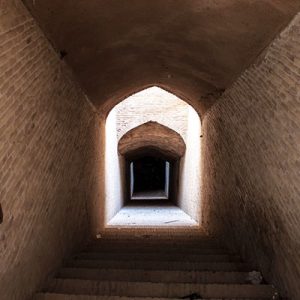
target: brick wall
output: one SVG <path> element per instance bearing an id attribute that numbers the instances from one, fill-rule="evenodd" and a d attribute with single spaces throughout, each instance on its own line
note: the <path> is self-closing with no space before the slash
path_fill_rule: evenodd
<path id="1" fill-rule="evenodd" d="M 87 236 L 88 222 L 86 198 L 90 196 L 86 188 L 88 181 L 88 167 L 93 158 L 93 150 L 89 148 L 93 143 L 95 124 L 95 118 L 80 89 L 74 85 L 70 75 L 37 26 L 19 0 L 1 0 L 0 5 L 0 200 L 3 212 L 3 222 L 0 226 L 0 298 L 4 300 L 27 299 L 35 289 L 39 287 L 47 275 L 58 267 L 63 257 Z"/>
<path id="2" fill-rule="evenodd" d="M 283 293 L 287 292 L 295 300 L 300 298 L 300 171 L 300 45 L 299 41 L 300 31 L 300 15 L 298 15 L 265 52 L 261 56 L 254 65 L 249 68 L 208 112 L 203 121 L 203 165 L 203 186 L 204 224 L 213 232 L 218 232 L 234 247 L 238 246 L 246 258 L 258 262 L 268 280 L 277 284 Z"/>
<path id="3" fill-rule="evenodd" d="M 175 96 L 157 87 L 152 87 L 135 94 L 124 100 L 115 107 L 117 111 L 117 128 L 118 140 L 128 131 L 140 125 L 149 121 L 154 121 L 170 128 L 179 133 L 185 141 L 188 124 L 188 111 L 189 105 Z"/>

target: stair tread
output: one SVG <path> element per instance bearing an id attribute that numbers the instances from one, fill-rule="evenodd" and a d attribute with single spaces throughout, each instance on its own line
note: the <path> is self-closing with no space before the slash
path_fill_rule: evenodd
<path id="1" fill-rule="evenodd" d="M 223 270 L 230 271 L 252 271 L 251 267 L 247 264 L 242 262 L 201 262 L 179 261 L 143 261 L 139 260 L 135 261 L 127 261 L 105 260 L 74 259 L 67 262 L 66 267 L 73 267 L 96 268 L 112 268 L 129 269 L 127 268 L 135 269 L 160 270 L 197 270 L 202 271 L 209 270 L 214 271 L 212 270 L 219 271 Z"/>
<path id="2" fill-rule="evenodd" d="M 272 299 L 277 293 L 275 288 L 271 285 L 263 284 L 255 285 L 250 283 L 250 274 L 253 270 L 250 265 L 241 261 L 239 256 L 232 253 L 221 247 L 215 240 L 206 237 L 195 241 L 190 238 L 174 241 L 170 238 L 169 240 L 152 239 L 102 239 L 90 245 L 83 251 L 73 256 L 49 283 L 48 287 L 44 289 L 44 293 L 37 293 L 35 300 L 128 300 L 132 299 L 141 300 L 157 300 L 178 299 L 194 293 L 201 295 L 203 300 L 207 299 L 214 300 L 242 300 L 252 299 L 261 300 Z"/>
<path id="3" fill-rule="evenodd" d="M 209 247 L 201 248 L 190 248 L 174 247 L 170 248 L 160 247 L 155 248 L 149 247 L 126 247 L 126 249 L 118 247 L 113 247 L 91 246 L 85 249 L 84 249 L 83 253 L 88 252 L 94 252 L 106 254 L 109 253 L 123 253 L 125 249 L 126 253 L 169 253 L 192 254 L 232 254 L 231 252 L 226 249 L 222 248 L 213 248 Z"/>
<path id="4" fill-rule="evenodd" d="M 115 296 L 83 295 L 68 294 L 46 293 L 38 293 L 35 298 L 35 300 L 89 300 L 134 300 L 132 299 L 139 300 L 178 300 L 178 298 L 168 298 L 146 297 L 129 297 Z M 211 298 L 207 299 L 203 298 L 200 300 L 255 300 L 268 300 L 271 298 Z"/>
<path id="5" fill-rule="evenodd" d="M 225 297 L 272 297 L 276 290 L 270 285 L 233 284 L 205 284 L 183 283 L 163 283 L 141 282 L 108 281 L 73 279 L 54 279 L 49 283 L 48 291 L 64 293 L 98 295 L 137 296 L 144 296 L 146 295 L 152 297 L 177 297 L 177 298 L 194 293 L 198 293 L 204 297 L 212 298 Z"/>
<path id="6" fill-rule="evenodd" d="M 82 252 L 74 256 L 75 259 L 99 259 L 99 260 L 103 259 L 107 260 L 111 259 L 124 260 L 140 260 L 157 261 L 164 260 L 172 261 L 176 260 L 187 261 L 209 261 L 213 262 L 222 261 L 239 261 L 240 257 L 236 255 L 224 254 L 189 254 L 185 255 L 174 253 L 131 253 L 109 253 L 87 252 Z"/>
<path id="7" fill-rule="evenodd" d="M 122 239 L 108 240 L 100 239 L 94 241 L 89 245 L 99 245 L 110 246 L 119 245 L 136 246 L 134 245 L 141 246 L 149 246 L 153 245 L 168 246 L 177 246 L 182 247 L 183 245 L 186 246 L 200 247 L 209 245 L 218 246 L 221 244 L 216 240 L 214 239 L 188 240 L 190 239 L 183 240 L 185 239 L 179 240 L 177 238 L 175 242 L 173 239 L 165 240 L 167 239 Z"/>
<path id="8" fill-rule="evenodd" d="M 99 280 L 135 281 L 164 282 L 197 283 L 244 283 L 248 282 L 249 272 L 219 271 L 190 271 L 164 270 L 122 269 L 102 269 L 80 268 L 62 268 L 55 277 L 60 278 L 84 279 Z"/>
<path id="9" fill-rule="evenodd" d="M 101 238 L 91 242 L 90 244 L 103 244 L 107 245 L 116 244 L 129 244 L 134 245 L 139 244 L 137 245 L 146 244 L 151 244 L 172 245 L 183 245 L 181 244 L 198 245 L 209 244 L 209 243 L 218 245 L 221 243 L 216 239 L 211 239 L 207 238 L 203 239 L 180 239 L 176 238 L 176 240 L 163 238 L 164 239 L 144 239 L 140 238 L 136 239 L 123 239 L 125 238 L 117 239 L 101 239 Z"/>

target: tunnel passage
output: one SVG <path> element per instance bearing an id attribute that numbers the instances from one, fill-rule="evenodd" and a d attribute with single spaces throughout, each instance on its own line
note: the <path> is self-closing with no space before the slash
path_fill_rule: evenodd
<path id="1" fill-rule="evenodd" d="M 123 135 L 118 144 L 118 151 L 120 155 L 124 156 L 126 163 L 126 183 L 127 199 L 132 200 L 162 200 L 166 200 L 170 199 L 176 202 L 176 184 L 179 180 L 178 175 L 178 166 L 180 162 L 180 158 L 184 156 L 186 150 L 186 146 L 182 136 L 175 131 L 154 121 L 150 121 L 128 131 L 127 133 Z"/>
<path id="2" fill-rule="evenodd" d="M 169 200 L 169 185 L 170 163 L 167 161 L 158 157 L 150 156 L 146 156 L 130 161 L 130 200 L 139 200 L 144 199 L 153 200 L 160 199 Z"/>
<path id="3" fill-rule="evenodd" d="M 128 205 L 148 205 L 149 200 L 156 201 L 156 205 L 167 205 L 172 206 L 172 210 L 178 209 L 179 214 L 182 214 L 189 225 L 198 223 L 200 216 L 200 130 L 201 126 L 199 116 L 190 105 L 168 92 L 158 87 L 152 87 L 135 94 L 119 103 L 109 114 L 106 121 L 106 195 L 106 224 L 115 224 L 115 220 Z M 172 217 L 169 209 L 163 213 Z M 148 224 L 154 225 L 151 219 Z M 163 223 L 159 221 L 155 226 Z M 136 225 L 135 220 L 131 223 Z"/>
<path id="4" fill-rule="evenodd" d="M 105 118 L 108 111 L 123 99 L 149 85 L 157 84 L 199 107 L 203 117 L 203 148 L 202 225 L 212 233 L 222 236 L 236 249 L 259 265 L 272 283 L 277 284 L 295 299 L 300 299 L 299 275 L 300 271 L 299 242 L 300 238 L 299 113 L 300 0 L 276 1 L 272 0 L 184 1 L 126 1 L 74 1 L 40 1 L 24 0 L 32 14 L 28 13 L 21 1 L 2 0 L 0 5 L 1 51 L 0 118 L 1 204 L 5 215 L 1 227 L 1 251 L 0 294 L 2 299 L 26 300 L 47 275 L 55 271 L 64 257 L 91 235 L 102 232 L 106 210 L 111 214 L 116 213 L 118 194 L 118 161 L 108 168 L 108 182 L 116 182 L 116 187 L 104 185 Z M 148 120 L 135 118 L 137 124 L 132 124 L 132 128 Z M 59 49 L 67 53 L 63 60 L 59 59 Z M 127 122 L 118 135 L 128 130 Z M 269 48 L 265 47 L 281 32 Z M 157 114 L 160 124 L 165 120 Z M 190 191 L 190 195 L 197 195 L 197 191 Z M 177 120 L 175 110 L 171 117 Z M 191 189 L 190 178 L 186 184 Z M 297 12 L 297 17 L 288 25 Z"/>

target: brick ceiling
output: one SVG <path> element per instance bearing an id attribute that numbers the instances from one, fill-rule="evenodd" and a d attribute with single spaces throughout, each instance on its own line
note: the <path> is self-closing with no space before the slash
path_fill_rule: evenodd
<path id="1" fill-rule="evenodd" d="M 143 156 L 149 154 L 157 153 L 159 157 L 163 157 L 167 160 L 171 159 L 177 159 L 181 157 L 185 154 L 186 146 L 184 141 L 180 134 L 173 130 L 167 127 L 156 122 L 152 122 L 150 121 L 132 129 L 125 134 L 120 140 L 118 144 L 118 150 L 121 155 L 125 155 L 126 157 L 135 158 L 138 156 Z"/>
<path id="2" fill-rule="evenodd" d="M 161 86 L 193 104 L 202 113 L 213 104 L 223 90 L 230 86 L 237 77 L 261 52 L 300 9 L 300 0 L 294 0 L 185 0 L 51 0 L 47 1 L 37 0 L 23 0 L 57 51 L 63 51 L 65 55 L 64 59 L 69 65 L 91 101 L 100 109 L 109 109 L 119 101 L 146 86 L 155 85 Z"/>

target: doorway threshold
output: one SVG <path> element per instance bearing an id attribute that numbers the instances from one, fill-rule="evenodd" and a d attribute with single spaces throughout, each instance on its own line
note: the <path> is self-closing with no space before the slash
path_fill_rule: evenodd
<path id="1" fill-rule="evenodd" d="M 108 227 L 173 227 L 197 227 L 200 225 L 181 209 L 174 205 L 151 205 L 141 204 L 139 205 L 129 205 L 122 208 L 108 223 Z"/>
<path id="2" fill-rule="evenodd" d="M 132 196 L 131 195 L 131 200 L 168 200 L 168 196 L 166 194 L 164 190 L 156 190 L 154 191 L 134 192 Z"/>

